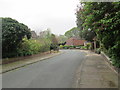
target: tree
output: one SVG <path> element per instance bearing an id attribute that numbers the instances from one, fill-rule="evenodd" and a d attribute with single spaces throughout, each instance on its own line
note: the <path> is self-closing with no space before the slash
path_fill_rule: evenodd
<path id="1" fill-rule="evenodd" d="M 39 37 L 42 38 L 50 38 L 51 37 L 51 33 L 50 29 L 46 29 L 48 30 L 41 31 L 39 34 Z"/>
<path id="2" fill-rule="evenodd" d="M 88 21 L 86 19 L 86 14 L 87 16 L 85 5 L 85 3 L 80 3 L 80 8 L 79 6 L 76 12 L 76 16 L 77 18 L 76 23 L 79 30 L 79 36 L 84 39 L 88 41 L 93 41 L 93 39 L 96 35 L 96 34 L 92 29 L 92 27 L 88 27 L 88 26 L 84 24 L 86 24 L 86 20 L 88 24 Z M 93 11 L 89 11 L 90 13 Z M 86 8 L 89 9 L 89 8 L 90 7 Z M 88 11 L 87 10 L 87 12 L 88 12 Z"/>
<path id="3" fill-rule="evenodd" d="M 59 45 L 61 43 L 65 43 L 67 39 L 68 38 L 64 35 L 60 35 L 56 37 L 58 41 Z"/>
<path id="4" fill-rule="evenodd" d="M 81 38 L 87 40 L 87 41 L 91 41 L 92 43 L 94 36 L 95 38 L 96 34 L 94 31 L 85 29 L 86 30 L 80 30 L 79 34 Z"/>
<path id="5" fill-rule="evenodd" d="M 79 29 L 76 27 L 75 27 L 71 29 L 66 32 L 65 31 L 65 36 L 69 38 L 71 37 L 75 37 L 74 36 L 81 38 L 79 36 Z"/>
<path id="6" fill-rule="evenodd" d="M 52 42 L 50 46 L 50 51 L 53 50 L 57 50 L 58 51 L 59 50 L 58 45 L 58 41 L 55 35 L 53 34 L 51 34 L 51 42 Z"/>
<path id="7" fill-rule="evenodd" d="M 91 31 L 95 32 L 96 36 L 97 36 L 97 40 L 100 42 L 101 48 L 104 52 L 110 56 L 108 57 L 111 57 L 113 65 L 117 65 L 115 66 L 120 67 L 120 52 L 119 54 L 120 48 L 120 32 L 119 28 L 120 22 L 120 2 L 86 2 L 82 3 L 83 6 L 78 9 L 76 16 L 77 14 L 77 24 L 79 26 L 77 27 L 82 26 L 83 29 L 84 27 L 83 31 L 86 30 L 88 30 L 90 28 Z M 80 22 L 81 20 L 82 22 L 82 23 Z"/>
<path id="8" fill-rule="evenodd" d="M 52 44 L 58 45 L 58 41 L 55 35 L 53 34 L 51 34 L 51 38 Z"/>
<path id="9" fill-rule="evenodd" d="M 9 57 L 17 55 L 16 54 L 18 45 L 21 43 L 23 38 L 26 37 L 29 39 L 31 38 L 31 33 L 29 28 L 25 25 L 21 23 L 20 23 L 17 21 L 11 18 L 2 18 L 2 45 L 3 57 Z"/>

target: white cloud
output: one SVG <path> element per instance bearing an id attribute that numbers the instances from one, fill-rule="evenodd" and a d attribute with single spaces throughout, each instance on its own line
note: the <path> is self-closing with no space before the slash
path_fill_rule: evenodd
<path id="1" fill-rule="evenodd" d="M 77 25 L 75 23 L 76 18 L 75 14 L 75 10 L 77 6 L 78 3 L 79 5 L 79 0 L 0 0 L 0 10 L 1 12 L 0 17 L 10 17 L 15 19 L 29 26 L 31 29 L 36 31 L 39 32 L 39 30 L 44 30 L 48 28 L 51 28 L 52 32 L 56 34 L 64 34 L 64 32 Z"/>

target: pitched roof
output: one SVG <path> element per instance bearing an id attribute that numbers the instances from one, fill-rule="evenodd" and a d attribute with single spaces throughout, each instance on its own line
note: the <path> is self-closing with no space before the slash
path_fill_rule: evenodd
<path id="1" fill-rule="evenodd" d="M 87 40 L 83 40 L 73 37 L 72 37 L 66 41 L 66 45 L 74 45 L 75 46 L 80 45 L 84 45 L 84 42 Z"/>

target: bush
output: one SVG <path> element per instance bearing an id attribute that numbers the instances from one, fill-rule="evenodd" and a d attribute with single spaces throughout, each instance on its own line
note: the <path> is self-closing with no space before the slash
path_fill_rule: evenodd
<path id="1" fill-rule="evenodd" d="M 40 44 L 37 40 L 28 40 L 24 38 L 22 43 L 20 45 L 18 49 L 18 56 L 24 56 L 28 55 L 37 54 L 39 52 L 40 52 L 41 45 Z"/>
<path id="2" fill-rule="evenodd" d="M 100 54 L 101 52 L 100 48 L 97 48 L 95 51 L 95 53 Z"/>
<path id="3" fill-rule="evenodd" d="M 22 41 L 22 39 L 26 36 L 29 40 L 31 37 L 31 32 L 29 28 L 25 25 L 21 23 L 18 22 L 18 21 L 11 18 L 1 18 L 0 19 L 2 19 L 2 58 L 13 57 L 17 56 L 17 50 L 18 46 Z"/>
<path id="4" fill-rule="evenodd" d="M 91 43 L 87 43 L 86 46 L 87 49 L 91 49 Z"/>
<path id="5" fill-rule="evenodd" d="M 61 48 L 59 49 L 63 49 L 64 46 L 62 45 L 58 46 Z"/>
<path id="6" fill-rule="evenodd" d="M 108 49 L 108 53 L 110 58 L 111 58 L 112 62 L 113 65 L 120 68 L 120 41 L 118 41 L 114 46 Z"/>
<path id="7" fill-rule="evenodd" d="M 85 46 L 81 46 L 81 49 L 87 49 L 87 47 Z"/>
<path id="8" fill-rule="evenodd" d="M 104 2 L 106 3 L 98 2 L 100 3 L 96 2 L 84 2 L 83 5 L 84 3 L 83 7 L 78 8 L 77 15 L 76 13 L 77 17 L 77 24 L 80 29 L 84 29 L 80 31 L 86 32 L 84 31 L 87 30 L 90 28 L 90 31 L 95 32 L 96 39 L 100 42 L 101 45 L 102 43 L 102 49 L 104 49 L 103 51 L 108 54 L 111 59 L 114 66 L 115 65 L 116 67 L 120 67 L 120 27 L 119 29 L 120 22 L 119 17 L 120 19 L 120 2 Z M 85 37 L 87 37 L 88 33 L 87 33 Z M 80 22 L 82 21 L 83 23 Z M 97 8 L 94 8 L 95 7 Z"/>

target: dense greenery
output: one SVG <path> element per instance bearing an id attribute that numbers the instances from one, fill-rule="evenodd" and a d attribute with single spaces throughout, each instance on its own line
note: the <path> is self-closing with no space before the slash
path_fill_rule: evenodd
<path id="1" fill-rule="evenodd" d="M 120 67 L 120 27 L 119 29 L 120 21 L 120 2 L 83 2 L 85 3 L 81 3 L 81 5 L 78 9 L 77 14 L 76 12 L 77 18 L 77 22 L 78 28 L 79 28 L 84 32 L 86 30 L 90 31 L 91 32 L 95 33 L 95 36 L 97 36 L 97 40 L 98 40 L 101 46 L 100 46 L 103 51 L 110 57 L 112 61 L 114 66 Z"/>
<path id="2" fill-rule="evenodd" d="M 78 7 L 78 11 L 76 13 L 77 19 L 76 23 L 79 31 L 79 35 L 82 39 L 83 38 L 88 41 L 93 41 L 93 39 L 96 35 L 96 33 L 92 30 L 91 29 L 91 28 L 85 25 L 86 21 L 85 23 L 86 20 L 85 20 L 87 16 L 86 17 L 84 12 L 87 10 L 82 8 L 84 7 L 84 3 L 81 3 L 80 6 L 82 7 Z M 88 11 L 91 12 L 93 11 Z"/>
<path id="3" fill-rule="evenodd" d="M 68 38 L 69 37 L 67 37 L 64 35 L 60 35 L 56 37 L 58 41 L 59 44 L 61 44 L 65 43 Z"/>
<path id="4" fill-rule="evenodd" d="M 44 38 L 45 39 L 36 39 L 38 40 L 32 39 L 28 40 L 27 38 L 24 38 L 23 41 L 19 46 L 17 51 L 19 52 L 17 53 L 19 57 L 20 56 L 24 56 L 36 54 L 42 52 L 49 51 L 50 49 L 50 44 L 49 40 Z"/>
<path id="5" fill-rule="evenodd" d="M 17 21 L 13 19 L 9 18 L 2 18 L 2 51 L 3 55 L 1 56 L 6 57 L 10 57 L 15 56 L 17 52 L 17 48 L 19 44 L 20 44 L 23 38 L 26 37 L 29 39 L 30 39 L 31 35 L 30 29 L 25 25 L 21 23 L 20 23 Z"/>
<path id="6" fill-rule="evenodd" d="M 65 36 L 69 38 L 74 37 L 74 36 L 79 37 L 79 31 L 77 27 L 75 27 L 65 32 Z"/>
<path id="7" fill-rule="evenodd" d="M 23 41 L 19 46 L 17 51 L 19 52 L 17 53 L 19 57 L 20 56 L 24 56 L 28 55 L 37 54 L 39 51 L 40 53 L 40 48 L 42 47 L 38 41 L 36 40 L 29 40 L 25 38 L 24 37 Z"/>
<path id="8" fill-rule="evenodd" d="M 43 43 L 45 47 L 41 48 L 44 50 L 49 50 L 47 49 L 52 50 L 50 49 L 56 50 L 57 47 L 58 49 L 58 40 L 56 35 L 51 33 L 49 29 L 46 30 L 41 32 L 40 33 L 40 38 L 37 39 L 41 42 L 43 42 Z"/>
<path id="9" fill-rule="evenodd" d="M 84 27 L 84 30 L 82 24 L 78 24 L 80 25 L 77 27 L 75 27 L 65 32 L 65 35 L 67 38 L 76 37 L 80 39 L 84 39 L 88 41 L 93 41 L 93 39 L 95 36 L 96 35 L 95 32 L 88 29 L 85 29 Z M 77 23 L 80 23 L 81 22 L 79 19 Z M 78 15 L 78 14 L 77 13 L 77 15 Z"/>
<path id="10" fill-rule="evenodd" d="M 58 44 L 58 42 L 55 35 L 50 32 L 50 30 L 46 30 L 43 32 L 41 32 L 41 35 L 37 38 L 31 38 L 31 32 L 29 28 L 25 25 L 11 18 L 2 18 L 2 53 L 3 58 L 8 58 L 12 57 L 25 56 L 40 53 L 38 52 L 42 52 L 49 51 L 50 49 L 51 43 L 53 47 L 54 45 L 55 47 L 55 49 Z"/>

